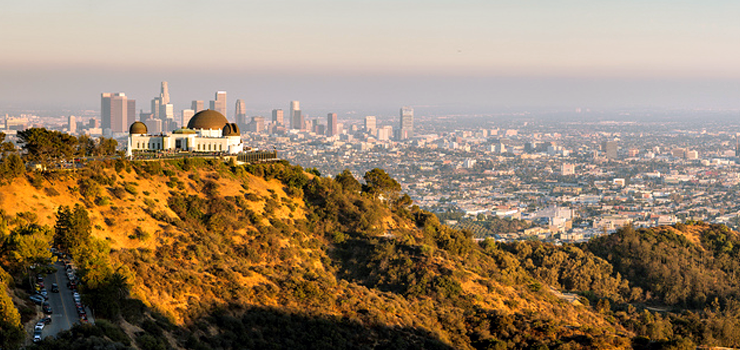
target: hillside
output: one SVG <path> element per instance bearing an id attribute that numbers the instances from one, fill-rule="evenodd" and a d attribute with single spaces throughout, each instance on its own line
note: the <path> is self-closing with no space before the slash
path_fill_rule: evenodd
<path id="1" fill-rule="evenodd" d="M 0 262 L 8 272 L 9 293 L 24 322 L 33 322 L 23 285 L 23 261 L 14 253 L 24 238 L 35 237 L 69 251 L 82 269 L 84 299 L 102 320 L 94 326 L 77 327 L 59 340 L 44 340 L 37 348 L 87 348 L 94 344 L 144 349 L 331 348 L 383 349 L 614 348 L 687 346 L 708 343 L 729 345 L 730 336 L 707 329 L 703 339 L 674 329 L 677 323 L 668 316 L 646 310 L 649 303 L 665 305 L 669 300 L 648 282 L 603 252 L 616 249 L 607 243 L 559 247 L 531 242 L 508 245 L 488 241 L 476 246 L 468 233 L 441 226 L 436 217 L 413 206 L 394 181 L 379 169 L 366 173 L 363 185 L 346 172 L 331 179 L 286 163 L 238 166 L 212 161 L 189 159 L 163 162 L 130 162 L 119 160 L 92 163 L 77 172 L 31 173 L 13 178 L 0 188 L 3 234 Z M 733 294 L 726 294 L 715 309 L 693 314 L 699 323 L 709 320 L 710 312 L 725 313 Z M 583 294 L 572 304 L 550 288 Z M 13 310 L 4 305 L 0 312 L 12 319 L 5 324 L 12 325 Z M 691 225 L 696 237 L 708 229 Z M 696 244 L 685 238 L 685 247 Z"/>

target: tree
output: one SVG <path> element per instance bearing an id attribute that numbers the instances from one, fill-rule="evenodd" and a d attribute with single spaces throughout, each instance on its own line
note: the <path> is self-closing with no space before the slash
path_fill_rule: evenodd
<path id="1" fill-rule="evenodd" d="M 354 177 L 349 169 L 345 169 L 342 173 L 335 175 L 335 181 L 340 184 L 343 189 L 350 192 L 356 193 L 360 192 L 361 188 L 361 184 Z"/>
<path id="2" fill-rule="evenodd" d="M 39 163 L 45 165 L 49 165 L 55 160 L 71 158 L 75 152 L 78 143 L 76 137 L 57 131 L 51 131 L 44 128 L 31 128 L 17 132 L 23 149 L 26 151 L 26 158 L 30 161 Z"/>
<path id="3" fill-rule="evenodd" d="M 48 228 L 35 225 L 30 227 L 22 228 L 13 233 L 12 238 L 14 248 L 12 251 L 13 259 L 21 266 L 26 267 L 37 264 L 48 264 L 51 260 L 53 256 L 49 250 L 49 241 L 47 236 L 49 235 Z"/>
<path id="4" fill-rule="evenodd" d="M 17 150 L 16 149 L 15 145 L 11 142 L 5 141 L 6 135 L 5 133 L 0 132 L 0 153 L 3 157 L 4 156 L 9 153 L 15 152 Z"/>
<path id="5" fill-rule="evenodd" d="M 87 245 L 91 236 L 91 223 L 87 212 L 85 208 L 79 204 L 76 204 L 73 210 L 66 206 L 60 206 L 57 212 L 57 221 L 55 227 L 54 243 L 59 247 L 73 254 L 83 246 Z"/>
<path id="6" fill-rule="evenodd" d="M 93 155 L 95 148 L 95 141 L 87 135 L 82 135 L 78 138 L 78 142 L 76 148 L 76 155 L 82 157 L 89 156 Z"/>
<path id="7" fill-rule="evenodd" d="M 366 184 L 363 188 L 363 191 L 368 193 L 377 198 L 382 196 L 385 199 L 393 199 L 397 197 L 401 189 L 400 184 L 390 177 L 383 169 L 376 168 L 367 172 L 364 177 Z"/>
<path id="8" fill-rule="evenodd" d="M 108 156 L 116 154 L 116 150 L 118 143 L 115 139 L 111 138 L 100 137 L 98 142 L 98 146 L 95 153 L 99 156 Z"/>
<path id="9" fill-rule="evenodd" d="M 17 348 L 25 337 L 25 331 L 21 323 L 20 315 L 7 292 L 5 283 L 0 283 L 0 348 L 9 348 L 7 349 Z M 5 273 L 0 267 L 0 273 Z"/>
<path id="10" fill-rule="evenodd" d="M 25 173 L 25 165 L 23 161 L 17 153 L 11 153 L 11 154 L 4 156 L 0 164 L 0 179 L 11 181 L 17 177 Z"/>

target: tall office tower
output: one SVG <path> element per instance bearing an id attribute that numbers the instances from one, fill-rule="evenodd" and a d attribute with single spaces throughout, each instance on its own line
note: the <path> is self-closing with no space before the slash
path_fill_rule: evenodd
<path id="1" fill-rule="evenodd" d="M 151 110 L 152 118 L 159 119 L 160 119 L 160 109 L 161 101 L 160 97 L 155 97 L 151 102 Z"/>
<path id="2" fill-rule="evenodd" d="M 377 129 L 377 136 L 378 140 L 383 141 L 389 141 L 393 132 L 392 126 L 387 125 L 381 128 Z"/>
<path id="3" fill-rule="evenodd" d="M 76 119 L 74 115 L 70 115 L 68 118 L 68 133 L 72 135 L 75 134 L 76 134 Z"/>
<path id="4" fill-rule="evenodd" d="M 604 141 L 602 145 L 603 151 L 605 152 L 607 160 L 608 159 L 616 159 L 617 157 L 617 152 L 618 148 L 617 141 Z"/>
<path id="5" fill-rule="evenodd" d="M 164 130 L 170 128 L 174 121 L 174 108 L 172 104 L 170 104 L 170 98 L 168 90 L 168 84 L 166 81 L 162 81 L 161 84 L 160 93 L 159 97 L 154 99 L 153 104 L 156 103 L 157 112 L 152 112 L 155 113 L 155 117 L 160 119 L 163 121 L 162 126 Z"/>
<path id="6" fill-rule="evenodd" d="M 170 99 L 168 89 L 168 82 L 164 81 L 161 82 L 161 87 L 160 98 L 161 104 L 168 104 L 170 103 Z"/>
<path id="7" fill-rule="evenodd" d="M 173 104 L 161 104 L 160 106 L 159 119 L 163 120 L 164 122 L 168 122 L 174 120 L 174 108 Z"/>
<path id="8" fill-rule="evenodd" d="M 328 113 L 327 116 L 327 120 L 326 135 L 329 136 L 334 136 L 338 134 L 338 130 L 337 126 L 338 122 L 337 115 L 336 113 Z"/>
<path id="9" fill-rule="evenodd" d="M 247 130 L 258 133 L 262 133 L 265 129 L 265 118 L 261 116 L 254 116 L 256 117 L 252 117 L 252 121 L 248 124 Z"/>
<path id="10" fill-rule="evenodd" d="M 124 93 L 101 93 L 101 112 L 102 128 L 110 130 L 111 133 L 115 133 L 126 132 L 128 129 L 128 121 L 132 115 L 135 120 L 135 100 L 131 100 L 131 104 Z M 131 113 L 129 113 L 128 108 L 133 105 Z"/>
<path id="11" fill-rule="evenodd" d="M 365 117 L 364 126 L 365 132 L 372 135 L 375 135 L 376 125 L 376 117 L 374 116 L 367 116 Z"/>
<path id="12" fill-rule="evenodd" d="M 400 110 L 400 128 L 399 132 L 398 139 L 402 140 L 407 139 L 413 137 L 413 108 L 409 107 L 402 107 Z"/>
<path id="13" fill-rule="evenodd" d="M 282 109 L 273 109 L 272 112 L 272 120 L 273 124 L 280 125 L 284 125 L 284 114 Z"/>
<path id="14" fill-rule="evenodd" d="M 131 99 L 127 99 L 127 117 L 126 124 L 124 130 L 124 131 L 128 131 L 128 129 L 136 120 L 136 105 L 135 100 Z"/>
<path id="15" fill-rule="evenodd" d="M 302 130 L 304 127 L 304 121 L 301 112 L 300 108 L 299 101 L 291 101 L 290 106 L 291 129 L 295 129 Z"/>
<path id="16" fill-rule="evenodd" d="M 204 101 L 200 100 L 193 100 L 191 104 L 191 109 L 196 113 L 200 111 L 204 110 Z"/>
<path id="17" fill-rule="evenodd" d="M 227 113 L 227 99 L 225 91 L 217 91 L 215 95 L 215 101 L 210 101 L 210 109 L 218 112 L 225 116 L 228 120 Z"/>
<path id="18" fill-rule="evenodd" d="M 184 129 L 188 124 L 191 118 L 194 116 L 195 112 L 193 109 L 186 109 L 181 111 L 181 125 Z"/>
<path id="19" fill-rule="evenodd" d="M 244 100 L 240 99 L 237 99 L 235 109 L 235 120 L 237 124 L 241 129 L 245 129 L 247 125 L 247 120 L 245 104 Z"/>

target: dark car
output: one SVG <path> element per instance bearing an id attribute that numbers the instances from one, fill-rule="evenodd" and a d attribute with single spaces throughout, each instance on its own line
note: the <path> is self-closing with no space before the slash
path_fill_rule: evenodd
<path id="1" fill-rule="evenodd" d="M 47 301 L 42 304 L 42 308 L 44 313 L 51 314 L 52 312 L 52 310 L 50 305 L 48 301 Z"/>
<path id="2" fill-rule="evenodd" d="M 33 302 L 39 305 L 41 305 L 44 301 L 45 300 L 42 296 L 38 294 L 34 294 L 29 297 Z"/>
<path id="3" fill-rule="evenodd" d="M 46 325 L 50 324 L 52 321 L 51 317 L 44 317 L 46 318 L 42 318 L 39 322 L 44 323 Z"/>
<path id="4" fill-rule="evenodd" d="M 52 283 L 51 287 L 51 291 L 55 293 L 58 293 L 59 292 L 59 288 L 57 284 L 58 283 Z"/>

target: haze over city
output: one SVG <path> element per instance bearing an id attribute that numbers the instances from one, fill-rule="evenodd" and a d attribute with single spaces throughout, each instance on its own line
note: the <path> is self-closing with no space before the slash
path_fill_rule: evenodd
<path id="1" fill-rule="evenodd" d="M 65 109 L 98 110 L 101 91 L 121 91 L 142 102 L 156 94 L 159 81 L 169 81 L 175 109 L 184 109 L 192 99 L 209 99 L 216 90 L 226 90 L 232 98 L 245 98 L 249 114 L 265 114 L 273 108 L 284 108 L 289 100 L 301 100 L 306 111 L 347 113 L 353 111 L 395 114 L 399 106 L 410 105 L 430 113 L 488 113 L 537 109 L 586 109 L 654 108 L 671 109 L 740 109 L 740 46 L 740 24 L 736 20 L 740 4 L 730 1 L 691 2 L 687 1 L 517 1 L 279 1 L 159 2 L 132 1 L 125 4 L 87 1 L 38 1 L 6 3 L 0 16 L 0 42 L 4 43 L 0 63 L 0 107 L 11 114 L 31 109 L 51 115 Z"/>

